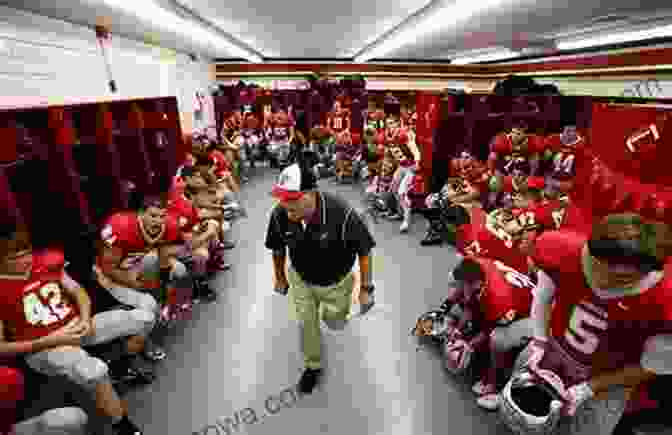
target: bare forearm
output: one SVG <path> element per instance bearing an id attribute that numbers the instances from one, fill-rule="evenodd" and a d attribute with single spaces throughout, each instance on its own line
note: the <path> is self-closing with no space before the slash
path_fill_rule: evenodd
<path id="1" fill-rule="evenodd" d="M 589 383 L 594 393 L 598 394 L 607 390 L 611 387 L 616 385 L 628 388 L 633 388 L 644 382 L 648 381 L 654 378 L 655 374 L 638 366 L 629 366 L 622 369 L 614 371 L 610 371 L 596 376 L 591 379 Z"/>
<path id="2" fill-rule="evenodd" d="M 277 280 L 282 281 L 287 281 L 286 272 L 286 255 L 284 254 L 281 255 L 277 253 L 273 253 L 273 262 L 274 274 Z"/>
<path id="3" fill-rule="evenodd" d="M 452 199 L 452 202 L 457 203 L 461 203 L 468 202 L 476 200 L 480 197 L 480 192 L 471 192 L 466 194 L 457 196 Z"/>
<path id="4" fill-rule="evenodd" d="M 116 283 L 123 285 L 130 288 L 135 288 L 136 284 L 130 272 L 131 271 L 124 270 L 117 268 L 112 268 L 105 271 L 105 275 L 107 275 L 110 279 Z"/>
<path id="5" fill-rule="evenodd" d="M 217 230 L 212 230 L 208 229 L 208 230 L 195 234 L 192 240 L 192 248 L 197 249 L 204 246 L 213 238 L 217 236 Z"/>
<path id="6" fill-rule="evenodd" d="M 91 302 L 90 298 L 88 294 L 84 288 L 80 287 L 77 291 L 73 292 L 76 302 L 79 308 L 80 314 L 81 319 L 91 319 Z"/>
<path id="7" fill-rule="evenodd" d="M 46 350 L 52 347 L 46 339 L 46 337 L 37 340 L 13 342 L 5 342 L 7 341 L 0 342 L 0 357 L 8 357 L 10 358 L 27 354 L 39 352 L 43 350 Z"/>
<path id="8" fill-rule="evenodd" d="M 364 256 L 359 256 L 360 275 L 361 283 L 362 285 L 367 286 L 372 284 L 372 279 L 370 255 L 366 255 Z"/>

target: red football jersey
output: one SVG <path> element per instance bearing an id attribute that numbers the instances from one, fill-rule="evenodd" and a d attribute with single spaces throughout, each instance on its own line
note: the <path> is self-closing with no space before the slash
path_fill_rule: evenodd
<path id="1" fill-rule="evenodd" d="M 557 200 L 545 200 L 536 202 L 525 208 L 513 210 L 513 213 L 523 227 L 536 227 L 542 231 L 559 229 L 562 223 L 564 206 L 563 203 Z"/>
<path id="2" fill-rule="evenodd" d="M 128 269 L 134 266 L 140 258 L 144 257 L 147 253 L 160 244 L 167 243 L 178 243 L 183 239 L 178 222 L 176 217 L 170 213 L 166 215 L 163 231 L 154 238 L 151 238 L 143 229 L 140 218 L 136 212 L 121 212 L 112 215 L 107 221 L 101 232 L 101 238 L 107 246 L 118 249 L 122 256 L 122 261 L 120 265 L 121 269 Z M 99 256 L 99 265 L 101 260 Z"/>
<path id="3" fill-rule="evenodd" d="M 183 197 L 186 187 L 186 183 L 183 178 L 179 176 L 174 176 L 169 193 L 169 201 L 174 201 L 179 198 Z"/>
<path id="4" fill-rule="evenodd" d="M 327 127 L 335 133 L 339 133 L 350 128 L 350 119 L 349 115 L 347 111 L 342 111 L 338 112 L 330 112 L 327 116 Z"/>
<path id="5" fill-rule="evenodd" d="M 33 265 L 30 273 L 22 276 L 0 276 L 0 284 L 4 290 L 0 294 L 0 315 L 10 341 L 25 341 L 37 339 L 46 336 L 63 327 L 80 315 L 78 306 L 65 291 L 61 282 L 64 277 L 65 262 L 63 252 L 56 250 L 48 250 L 33 253 Z"/>
<path id="6" fill-rule="evenodd" d="M 171 202 L 168 211 L 175 217 L 182 233 L 191 233 L 200 222 L 200 220 L 197 209 L 194 207 L 192 202 L 183 196 L 171 200 Z"/>
<path id="7" fill-rule="evenodd" d="M 209 158 L 213 161 L 215 168 L 214 172 L 216 177 L 219 178 L 223 177 L 231 171 L 230 163 L 222 152 L 218 150 L 214 150 L 209 153 Z"/>
<path id="8" fill-rule="evenodd" d="M 458 250 L 468 255 L 476 256 L 480 258 L 487 258 L 501 261 L 519 271 L 526 271 L 528 266 L 527 256 L 520 251 L 515 243 L 507 243 L 500 234 L 496 234 L 486 227 L 486 220 L 487 216 L 483 210 L 479 208 L 473 208 L 470 213 L 470 223 L 459 227 L 458 230 Z"/>
<path id="9" fill-rule="evenodd" d="M 516 318 L 529 317 L 532 300 L 532 290 L 535 286 L 535 281 L 525 274 L 505 264 L 501 261 L 483 258 L 474 258 L 480 264 L 485 275 L 485 287 L 479 298 L 483 319 L 493 326 L 497 323 L 507 323 L 512 321 Z"/>
<path id="10" fill-rule="evenodd" d="M 569 231 L 552 231 L 544 233 L 537 239 L 534 263 L 550 276 L 556 285 L 555 298 L 551 319 L 551 331 L 558 344 L 570 358 L 570 364 L 575 367 L 562 368 L 573 378 L 572 372 L 582 371 L 586 377 L 604 371 L 620 369 L 628 365 L 639 365 L 646 339 L 658 334 L 672 332 L 672 303 L 669 298 L 672 282 L 669 273 L 657 282 L 653 281 L 648 289 L 633 295 L 609 295 L 606 291 L 594 290 L 588 287 L 582 258 L 587 236 Z M 584 379 L 573 379 L 577 382 Z"/>

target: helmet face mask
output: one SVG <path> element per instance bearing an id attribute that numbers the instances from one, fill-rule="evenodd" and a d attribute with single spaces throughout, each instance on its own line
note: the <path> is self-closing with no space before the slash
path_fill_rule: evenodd
<path id="1" fill-rule="evenodd" d="M 499 417 L 513 432 L 519 435 L 549 435 L 553 434 L 559 420 L 562 403 L 558 395 L 552 387 L 533 375 L 528 371 L 524 369 L 514 374 L 504 388 L 501 394 L 502 400 L 499 409 Z"/>

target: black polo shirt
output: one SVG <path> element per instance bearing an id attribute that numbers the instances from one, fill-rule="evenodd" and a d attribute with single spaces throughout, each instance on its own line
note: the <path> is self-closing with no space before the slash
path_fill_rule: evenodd
<path id="1" fill-rule="evenodd" d="M 352 269 L 358 255 L 368 255 L 371 249 L 375 246 L 375 242 L 368 228 L 359 214 L 342 199 L 332 193 L 318 192 L 318 217 L 305 225 L 288 220 L 287 211 L 279 205 L 273 209 L 268 227 L 265 245 L 269 250 L 286 252 L 289 247 L 289 256 L 293 267 L 306 283 L 322 286 L 332 285 L 342 280 Z"/>

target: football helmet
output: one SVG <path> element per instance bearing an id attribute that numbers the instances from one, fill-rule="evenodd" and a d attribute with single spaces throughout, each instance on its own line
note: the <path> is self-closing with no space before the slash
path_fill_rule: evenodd
<path id="1" fill-rule="evenodd" d="M 411 334 L 417 337 L 428 337 L 440 343 L 444 342 L 448 336 L 453 334 L 452 318 L 446 310 L 440 309 L 427 312 L 419 317 L 414 328 L 411 330 Z"/>
<path id="2" fill-rule="evenodd" d="M 511 377 L 501 392 L 499 412 L 500 419 L 517 435 L 549 435 L 553 434 L 562 414 L 564 400 L 567 395 L 563 381 L 554 372 L 537 367 L 544 355 L 544 347 L 538 345 L 533 341 L 524 351 Z"/>

